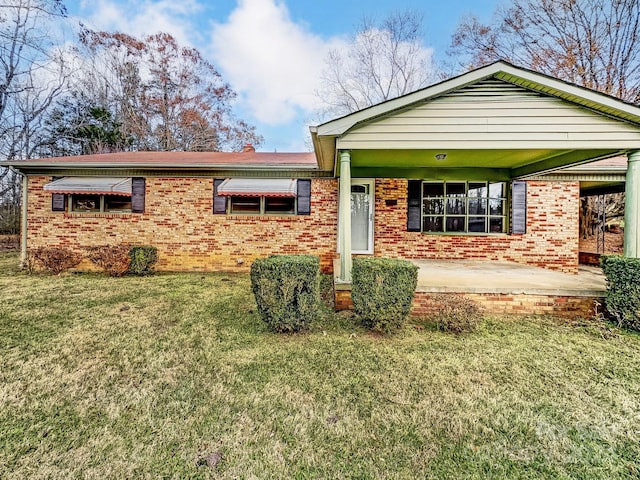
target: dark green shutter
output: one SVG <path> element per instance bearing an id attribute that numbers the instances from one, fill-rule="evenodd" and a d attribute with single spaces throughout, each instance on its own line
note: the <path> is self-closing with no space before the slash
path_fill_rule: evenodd
<path id="1" fill-rule="evenodd" d="M 144 213 L 145 209 L 145 186 L 146 188 L 145 178 L 141 177 L 132 177 L 132 213 Z"/>
<path id="2" fill-rule="evenodd" d="M 65 203 L 66 198 L 65 194 L 58 193 L 54 193 L 52 196 L 52 211 L 66 211 L 66 201 Z M 55 176 L 50 179 L 54 181 L 64 177 L 57 177 Z"/>
<path id="3" fill-rule="evenodd" d="M 213 198 L 213 214 L 226 214 L 226 197 L 224 196 L 218 195 L 217 191 L 220 185 L 225 179 L 214 179 Z"/>
<path id="4" fill-rule="evenodd" d="M 310 215 L 311 211 L 311 179 L 298 179 L 297 182 L 297 211 L 298 215 Z"/>
<path id="5" fill-rule="evenodd" d="M 523 181 L 514 181 L 512 184 L 512 195 L 511 200 L 512 218 L 511 225 L 513 234 L 522 234 L 526 233 L 527 213 L 527 207 L 526 196 L 527 184 Z"/>
<path id="6" fill-rule="evenodd" d="M 422 180 L 408 180 L 408 196 L 407 227 L 407 231 L 417 232 L 421 231 L 421 192 Z"/>

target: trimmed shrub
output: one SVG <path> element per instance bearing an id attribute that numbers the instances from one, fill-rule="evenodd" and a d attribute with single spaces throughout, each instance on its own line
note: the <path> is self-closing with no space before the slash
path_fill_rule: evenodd
<path id="1" fill-rule="evenodd" d="M 609 313 L 617 322 L 619 326 L 633 330 L 640 331 L 640 259 L 630 258 L 614 255 L 601 256 L 601 265 L 606 278 L 607 289 L 605 299 L 606 307 Z"/>
<path id="2" fill-rule="evenodd" d="M 153 246 L 132 246 L 129 251 L 130 264 L 129 265 L 129 272 L 134 275 L 143 276 L 154 274 L 154 267 L 158 260 L 157 248 Z"/>
<path id="3" fill-rule="evenodd" d="M 116 277 L 120 277 L 128 272 L 130 263 L 129 253 L 130 247 L 124 244 L 119 245 L 106 245 L 86 247 L 86 256 L 92 263 L 100 268 L 111 276 Z"/>
<path id="4" fill-rule="evenodd" d="M 352 273 L 352 300 L 355 312 L 369 329 L 387 333 L 402 327 L 410 311 L 417 283 L 418 267 L 407 260 L 367 257 L 354 259 Z"/>
<path id="5" fill-rule="evenodd" d="M 432 297 L 433 302 L 437 308 L 437 312 L 434 318 L 435 325 L 441 330 L 457 334 L 475 331 L 483 318 L 483 311 L 482 307 L 472 300 L 463 296 L 452 294 L 439 294 Z"/>
<path id="6" fill-rule="evenodd" d="M 274 255 L 253 261 L 250 272 L 252 287 L 258 310 L 262 318 L 274 332 L 296 332 L 306 329 L 316 314 L 319 301 L 319 258 L 309 255 Z"/>
<path id="7" fill-rule="evenodd" d="M 41 247 L 30 250 L 28 257 L 28 264 L 38 266 L 47 271 L 53 274 L 58 274 L 76 266 L 82 261 L 83 256 L 79 253 L 63 247 Z"/>

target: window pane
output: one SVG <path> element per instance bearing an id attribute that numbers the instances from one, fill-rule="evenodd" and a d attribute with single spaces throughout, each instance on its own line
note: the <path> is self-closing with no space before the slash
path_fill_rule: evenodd
<path id="1" fill-rule="evenodd" d="M 295 199 L 292 197 L 286 197 L 282 198 L 278 197 L 265 197 L 265 213 L 271 213 L 290 214 L 295 213 Z"/>
<path id="2" fill-rule="evenodd" d="M 442 215 L 444 212 L 444 199 L 424 199 L 424 214 L 435 214 Z"/>
<path id="3" fill-rule="evenodd" d="M 446 200 L 447 204 L 446 211 L 447 214 L 453 214 L 464 215 L 466 208 L 466 202 L 464 198 L 447 198 Z"/>
<path id="4" fill-rule="evenodd" d="M 486 183 L 470 182 L 469 185 L 468 197 L 481 198 L 487 198 L 487 188 Z"/>
<path id="5" fill-rule="evenodd" d="M 351 193 L 359 193 L 364 194 L 368 193 L 368 189 L 369 185 L 352 185 L 351 188 Z"/>
<path id="6" fill-rule="evenodd" d="M 100 212 L 100 195 L 72 195 L 72 211 L 77 212 Z"/>
<path id="7" fill-rule="evenodd" d="M 440 197 L 444 196 L 444 183 L 423 183 L 423 197 Z"/>
<path id="8" fill-rule="evenodd" d="M 446 232 L 465 232 L 465 217 L 446 217 Z"/>
<path id="9" fill-rule="evenodd" d="M 260 213 L 260 197 L 235 197 L 231 196 L 231 213 Z"/>
<path id="10" fill-rule="evenodd" d="M 487 199 L 478 199 L 470 198 L 469 201 L 468 213 L 471 215 L 486 215 L 486 211 Z"/>
<path id="11" fill-rule="evenodd" d="M 470 232 L 486 232 L 486 217 L 469 217 L 468 230 Z"/>
<path id="12" fill-rule="evenodd" d="M 505 211 L 504 213 L 505 200 L 491 199 L 489 201 L 489 213 L 492 215 L 504 215 Z"/>
<path id="13" fill-rule="evenodd" d="M 449 196 L 461 197 L 465 196 L 466 187 L 466 183 L 446 183 L 446 195 Z"/>
<path id="14" fill-rule="evenodd" d="M 489 221 L 489 231 L 493 233 L 503 233 L 504 231 L 504 217 L 491 217 Z"/>
<path id="15" fill-rule="evenodd" d="M 424 217 L 423 231 L 430 232 L 443 232 L 443 217 Z"/>
<path id="16" fill-rule="evenodd" d="M 503 181 L 498 183 L 490 183 L 489 186 L 489 197 L 492 198 L 505 198 L 506 196 L 506 185 Z"/>
<path id="17" fill-rule="evenodd" d="M 131 201 L 131 197 L 111 195 L 105 195 L 105 212 L 130 212 L 132 207 Z"/>

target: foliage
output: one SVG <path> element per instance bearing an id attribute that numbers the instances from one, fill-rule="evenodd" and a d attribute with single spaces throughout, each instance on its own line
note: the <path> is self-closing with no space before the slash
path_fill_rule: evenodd
<path id="1" fill-rule="evenodd" d="M 50 156 L 85 155 L 101 153 L 117 152 L 127 150 L 133 142 L 133 138 L 123 133 L 121 123 L 114 119 L 113 113 L 105 107 L 95 106 L 92 99 L 83 98 L 81 94 L 75 93 L 58 101 L 56 106 L 45 122 L 48 140 L 41 153 Z"/>
<path id="2" fill-rule="evenodd" d="M 140 276 L 150 275 L 154 273 L 154 267 L 158 260 L 158 254 L 157 247 L 153 246 L 132 246 L 129 251 L 130 264 L 129 267 L 129 273 Z"/>
<path id="3" fill-rule="evenodd" d="M 368 18 L 363 19 L 346 47 L 331 51 L 325 59 L 321 87 L 318 95 L 327 110 L 322 116 L 340 116 L 414 91 L 427 85 L 432 78 L 431 53 L 422 43 L 422 14 L 410 10 L 392 13 L 378 23 Z"/>
<path id="4" fill-rule="evenodd" d="M 319 258 L 309 255 L 275 255 L 265 258 L 258 259 L 251 265 L 251 278 L 252 288 L 260 315 L 273 331 L 280 332 L 297 332 L 307 328 L 316 315 L 319 301 Z"/>
<path id="5" fill-rule="evenodd" d="M 124 243 L 119 245 L 105 245 L 86 247 L 86 257 L 94 264 L 113 277 L 120 277 L 127 273 L 129 269 L 130 261 L 129 253 L 130 247 Z"/>
<path id="6" fill-rule="evenodd" d="M 405 260 L 369 257 L 371 258 L 354 258 L 352 272 L 352 302 L 356 313 L 367 327 L 380 332 L 389 332 L 402 327 L 410 311 L 417 283 L 417 266 Z"/>
<path id="7" fill-rule="evenodd" d="M 635 103 L 640 101 L 640 2 L 636 0 L 583 0 L 579 1 L 511 0 L 510 4 L 498 8 L 491 24 L 482 24 L 476 17 L 468 17 L 460 23 L 452 41 L 451 53 L 460 57 L 465 67 L 473 68 L 501 59 L 589 88 Z"/>
<path id="8" fill-rule="evenodd" d="M 184 151 L 215 151 L 228 149 L 239 150 L 247 143 L 259 145 L 263 139 L 255 133 L 255 128 L 233 117 L 231 106 L 236 94 L 211 63 L 207 61 L 197 49 L 180 46 L 174 37 L 166 33 L 148 35 L 140 39 L 123 33 L 98 32 L 85 29 L 81 32 L 80 41 L 85 48 L 90 70 L 85 72 L 78 86 L 94 106 L 107 109 L 118 124 L 124 138 L 133 139 L 132 148 L 139 150 Z M 96 77 L 95 70 L 102 74 Z"/>
<path id="9" fill-rule="evenodd" d="M 475 331 L 482 320 L 483 316 L 483 312 L 482 307 L 472 300 L 464 296 L 452 294 L 439 294 L 432 297 L 436 310 L 433 320 L 437 327 L 441 330 L 457 334 Z"/>
<path id="10" fill-rule="evenodd" d="M 30 250 L 28 253 L 29 256 L 28 263 L 41 268 L 55 275 L 74 267 L 78 265 L 82 260 L 82 255 L 78 252 L 62 247 L 41 247 Z"/>
<path id="11" fill-rule="evenodd" d="M 620 326 L 633 330 L 640 331 L 640 259 L 623 257 L 616 255 L 601 256 L 601 265 L 606 278 L 607 285 L 606 298 L 606 307 L 608 311 L 616 320 Z"/>

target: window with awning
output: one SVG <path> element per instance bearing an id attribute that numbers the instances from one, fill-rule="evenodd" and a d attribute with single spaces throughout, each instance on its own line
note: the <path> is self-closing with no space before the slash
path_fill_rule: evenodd
<path id="1" fill-rule="evenodd" d="M 129 212 L 138 213 L 144 213 L 145 179 L 140 177 L 66 177 L 58 178 L 54 177 L 50 183 L 44 185 L 43 189 L 52 194 L 52 211 L 64 211 L 80 213 L 109 213 L 118 212 L 125 213 Z"/>
<path id="2" fill-rule="evenodd" d="M 310 214 L 310 180 L 306 179 L 240 178 L 214 179 L 214 213 L 221 214 L 239 214 L 306 215 Z"/>

